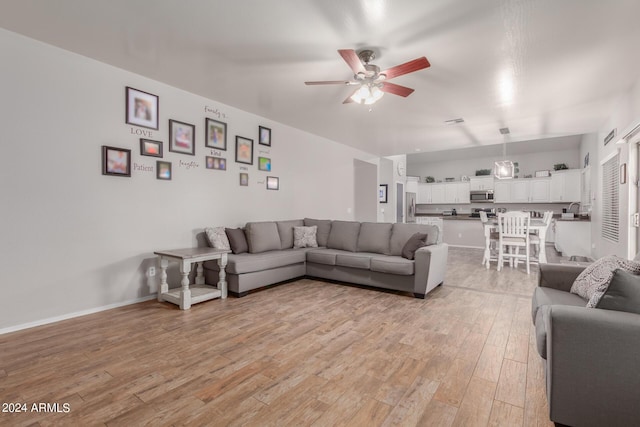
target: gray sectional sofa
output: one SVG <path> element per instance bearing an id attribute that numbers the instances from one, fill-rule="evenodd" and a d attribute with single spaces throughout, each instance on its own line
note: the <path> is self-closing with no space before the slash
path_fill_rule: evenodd
<path id="1" fill-rule="evenodd" d="M 448 245 L 442 243 L 438 227 L 432 225 L 379 223 L 321 220 L 307 218 L 299 220 L 258 222 L 247 223 L 244 229 L 250 252 L 229 255 L 226 270 L 229 293 L 240 298 L 252 290 L 281 282 L 303 277 L 318 278 L 413 293 L 415 297 L 422 298 L 435 287 L 443 283 L 448 255 Z M 317 248 L 294 248 L 293 228 L 297 226 L 311 226 L 317 226 Z M 415 251 L 415 260 L 410 260 L 401 256 L 404 245 L 416 233 L 427 233 L 427 245 Z M 206 283 L 217 283 L 219 270 L 216 262 L 206 262 L 204 266 Z"/>

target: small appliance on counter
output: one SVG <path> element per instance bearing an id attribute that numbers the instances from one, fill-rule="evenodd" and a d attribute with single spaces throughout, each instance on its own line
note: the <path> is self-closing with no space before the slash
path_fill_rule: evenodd
<path id="1" fill-rule="evenodd" d="M 475 208 L 471 214 L 470 213 L 470 217 L 475 218 L 479 218 L 480 216 L 480 212 L 483 211 L 487 213 L 487 217 L 495 217 L 496 215 L 496 209 L 494 208 Z"/>

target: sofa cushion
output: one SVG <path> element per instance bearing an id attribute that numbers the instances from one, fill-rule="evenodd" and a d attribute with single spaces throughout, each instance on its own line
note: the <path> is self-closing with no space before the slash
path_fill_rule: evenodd
<path id="1" fill-rule="evenodd" d="M 607 289 L 616 269 L 623 269 L 634 274 L 640 274 L 640 263 L 621 258 L 614 255 L 610 255 L 599 259 L 584 269 L 576 279 L 571 288 L 571 292 L 580 296 L 588 300 L 587 307 L 593 308 L 597 306 L 600 299 Z"/>
<path id="2" fill-rule="evenodd" d="M 340 253 L 336 255 L 336 265 L 340 266 L 356 268 L 365 269 L 370 269 L 371 257 L 379 255 L 374 253 L 358 252 L 356 253 Z"/>
<path id="3" fill-rule="evenodd" d="M 597 308 L 635 313 L 640 314 L 640 276 L 632 274 L 622 269 L 618 269 L 614 271 L 614 275 L 610 283 L 608 288 L 600 300 L 596 307 Z"/>
<path id="4" fill-rule="evenodd" d="M 383 254 L 389 254 L 389 244 L 392 226 L 394 224 L 388 223 L 380 223 L 362 222 L 360 228 L 358 239 L 357 248 L 358 252 L 369 252 Z"/>
<path id="5" fill-rule="evenodd" d="M 361 225 L 360 222 L 350 221 L 332 221 L 331 228 L 327 244 L 327 248 L 343 250 L 352 252 L 356 252 L 357 250 L 358 237 Z"/>
<path id="6" fill-rule="evenodd" d="M 245 232 L 247 239 L 249 250 L 252 254 L 281 249 L 281 244 L 280 237 L 277 226 L 275 222 L 248 222 L 245 227 Z"/>
<path id="7" fill-rule="evenodd" d="M 315 219 L 305 218 L 303 221 L 305 226 L 314 226 L 314 225 L 318 227 L 317 234 L 316 234 L 318 245 L 323 247 L 327 247 L 327 243 L 331 228 L 332 224 L 332 220 L 319 220 Z"/>
<path id="8" fill-rule="evenodd" d="M 331 249 L 321 248 L 319 249 L 311 249 L 307 251 L 307 262 L 311 262 L 320 264 L 331 265 L 336 265 L 336 258 L 338 254 L 342 254 L 347 253 L 344 251 Z"/>
<path id="9" fill-rule="evenodd" d="M 299 220 L 277 221 L 276 220 L 276 224 L 281 244 L 280 248 L 285 249 L 292 248 L 294 244 L 294 240 L 293 227 L 305 225 L 304 224 L 303 220 Z"/>
<path id="10" fill-rule="evenodd" d="M 370 267 L 371 271 L 401 275 L 414 275 L 414 262 L 397 256 L 376 256 L 371 258 L 371 265 Z"/>
<path id="11" fill-rule="evenodd" d="M 293 228 L 294 236 L 294 242 L 293 244 L 294 248 L 318 247 L 316 236 L 317 232 L 317 226 L 311 226 L 307 227 L 303 226 L 297 226 Z"/>
<path id="12" fill-rule="evenodd" d="M 210 246 L 216 249 L 230 250 L 231 249 L 229 240 L 225 232 L 225 227 L 209 227 L 204 229 L 206 234 L 209 246 Z"/>
<path id="13" fill-rule="evenodd" d="M 547 340 L 546 322 L 549 315 L 551 305 L 545 305 L 540 307 L 536 314 L 535 323 L 535 334 L 536 344 L 537 350 L 539 354 L 543 359 L 547 359 L 547 345 L 546 338 Z"/>
<path id="14" fill-rule="evenodd" d="M 415 252 L 420 248 L 426 246 L 426 240 L 428 235 L 424 233 L 416 233 L 412 235 L 405 245 L 402 250 L 402 257 L 409 260 L 413 260 L 415 256 Z"/>
<path id="15" fill-rule="evenodd" d="M 229 274 L 241 274 L 267 270 L 299 263 L 304 263 L 306 258 L 306 249 L 287 249 L 283 250 L 270 251 L 257 254 L 244 253 L 235 255 L 232 254 L 228 255 L 228 262 L 225 271 Z M 219 271 L 217 261 L 208 261 L 204 263 L 205 268 L 212 270 Z"/>
<path id="16" fill-rule="evenodd" d="M 412 235 L 416 233 L 427 233 L 426 245 L 431 245 L 436 244 L 438 240 L 438 227 L 434 225 L 420 224 L 393 223 L 390 244 L 390 254 L 392 255 L 401 256 L 403 248 Z"/>
<path id="17" fill-rule="evenodd" d="M 246 237 L 244 230 L 240 228 L 232 229 L 226 228 L 225 231 L 226 234 L 230 243 L 230 248 L 233 254 L 237 254 L 244 253 L 248 251 L 248 245 Z"/>
<path id="18" fill-rule="evenodd" d="M 536 319 L 538 309 L 545 305 L 565 305 L 585 307 L 587 301 L 578 295 L 552 288 L 544 287 L 536 287 L 533 294 L 532 301 L 532 318 L 535 323 Z"/>

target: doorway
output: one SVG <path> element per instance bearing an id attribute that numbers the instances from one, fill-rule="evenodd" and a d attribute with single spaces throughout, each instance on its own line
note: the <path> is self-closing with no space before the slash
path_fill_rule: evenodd
<path id="1" fill-rule="evenodd" d="M 405 223 L 404 212 L 404 183 L 400 182 L 396 182 L 396 223 Z"/>

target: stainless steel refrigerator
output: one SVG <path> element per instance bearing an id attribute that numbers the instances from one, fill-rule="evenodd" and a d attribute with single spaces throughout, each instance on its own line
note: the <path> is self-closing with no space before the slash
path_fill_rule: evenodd
<path id="1" fill-rule="evenodd" d="M 406 192 L 406 223 L 412 223 L 416 222 L 416 216 L 415 218 L 416 208 L 416 193 L 410 192 Z"/>

